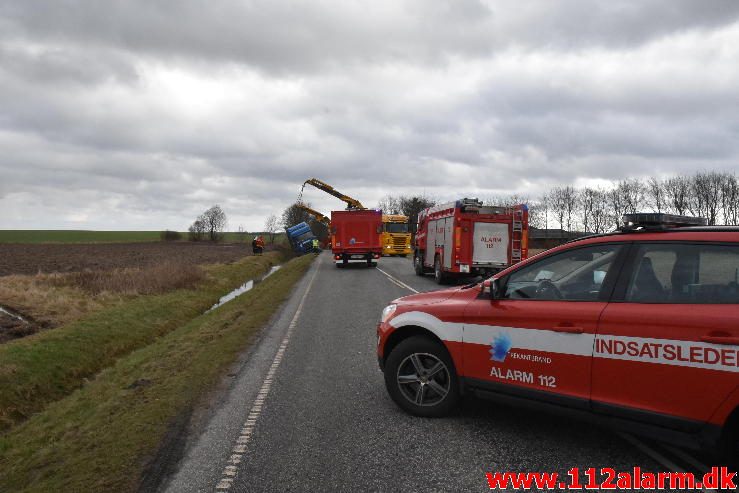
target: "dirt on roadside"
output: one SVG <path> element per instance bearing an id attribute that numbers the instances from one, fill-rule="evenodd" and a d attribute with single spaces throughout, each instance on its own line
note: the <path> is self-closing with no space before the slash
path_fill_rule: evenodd
<path id="1" fill-rule="evenodd" d="M 251 254 L 251 248 L 246 244 L 223 244 L 180 242 L 154 242 L 150 243 L 82 244 L 0 244 L 0 276 L 15 274 L 33 275 L 38 273 L 71 272 L 90 270 L 105 270 L 132 267 L 148 267 L 169 260 L 193 264 L 229 263 Z"/>

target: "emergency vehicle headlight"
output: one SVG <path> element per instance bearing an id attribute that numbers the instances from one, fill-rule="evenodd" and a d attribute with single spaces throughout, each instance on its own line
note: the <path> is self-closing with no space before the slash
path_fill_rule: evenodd
<path id="1" fill-rule="evenodd" d="M 386 322 L 390 317 L 396 311 L 397 305 L 398 304 L 390 304 L 383 309 L 381 319 L 382 322 Z"/>

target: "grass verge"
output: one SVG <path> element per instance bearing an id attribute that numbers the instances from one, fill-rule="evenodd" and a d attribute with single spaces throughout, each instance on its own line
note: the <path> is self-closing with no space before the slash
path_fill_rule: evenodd
<path id="1" fill-rule="evenodd" d="M 290 293 L 290 289 L 303 275 L 314 256 L 304 256 L 292 260 L 254 289 L 215 311 L 197 317 L 153 343 L 126 356 L 73 394 L 48 406 L 44 411 L 0 437 L 0 491 L 46 492 L 52 491 L 135 491 L 139 488 L 144 472 L 161 445 L 172 423 L 195 406 L 199 398 L 209 390 Z"/>
<path id="2" fill-rule="evenodd" d="M 0 346 L 0 433 L 43 409 L 46 405 L 67 395 L 82 385 L 84 381 L 114 363 L 116 359 L 150 343 L 201 314 L 227 292 L 237 287 L 246 280 L 258 277 L 272 265 L 279 262 L 281 254 L 274 252 L 263 256 L 247 257 L 233 264 L 210 266 L 208 279 L 195 289 L 182 289 L 159 295 L 140 296 L 95 312 L 84 318 L 56 329 L 42 332 Z"/>

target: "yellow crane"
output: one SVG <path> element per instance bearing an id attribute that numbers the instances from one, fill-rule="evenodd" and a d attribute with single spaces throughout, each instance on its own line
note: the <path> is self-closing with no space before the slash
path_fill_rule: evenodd
<path id="1" fill-rule="evenodd" d="M 383 216 L 383 230 L 381 234 L 381 240 L 383 255 L 398 255 L 405 256 L 412 253 L 411 244 L 411 234 L 408 229 L 408 217 L 400 215 L 387 214 Z M 326 183 L 315 178 L 310 178 L 304 182 L 298 200 L 298 205 L 302 205 L 302 195 L 306 185 L 311 185 L 343 201 L 347 204 L 347 210 L 365 210 L 366 208 L 360 201 L 349 196 L 345 195 Z M 320 219 L 317 212 L 303 208 L 308 212 Z"/>
<path id="2" fill-rule="evenodd" d="M 299 201 L 296 205 L 301 209 L 310 214 L 314 216 L 316 220 L 324 224 L 330 230 L 330 219 L 326 216 L 315 210 L 300 202 Z"/>
<path id="3" fill-rule="evenodd" d="M 304 182 L 298 199 L 298 203 L 302 203 L 302 196 L 305 186 L 309 184 L 343 201 L 347 204 L 347 210 L 362 210 L 366 209 L 361 202 L 353 198 L 343 194 L 338 191 L 331 186 L 315 178 L 310 178 Z"/>

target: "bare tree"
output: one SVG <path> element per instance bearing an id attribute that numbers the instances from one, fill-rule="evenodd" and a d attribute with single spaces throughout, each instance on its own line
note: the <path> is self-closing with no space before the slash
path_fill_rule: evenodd
<path id="1" fill-rule="evenodd" d="M 282 227 L 287 228 L 294 226 L 302 222 L 310 223 L 309 222 L 312 216 L 303 209 L 299 207 L 297 203 L 294 203 L 284 210 L 281 217 L 281 223 Z M 310 204 L 304 202 L 304 205 L 310 207 Z"/>
<path id="2" fill-rule="evenodd" d="M 265 232 L 269 234 L 270 240 L 270 244 L 274 243 L 275 234 L 278 228 L 278 217 L 274 214 L 270 214 L 267 218 L 265 222 Z"/>
<path id="3" fill-rule="evenodd" d="M 593 227 L 593 223 L 598 193 L 597 190 L 589 187 L 586 187 L 578 193 L 578 203 L 581 213 L 583 229 L 584 232 L 589 232 Z"/>
<path id="4" fill-rule="evenodd" d="M 549 193 L 549 201 L 551 210 L 555 220 L 559 225 L 560 229 L 564 229 L 566 213 L 566 201 L 562 187 L 554 187 Z"/>
<path id="5" fill-rule="evenodd" d="M 385 214 L 400 214 L 401 209 L 400 204 L 400 200 L 398 197 L 387 195 L 382 197 L 378 203 L 377 208 Z"/>
<path id="6" fill-rule="evenodd" d="M 188 229 L 189 237 L 191 241 L 198 241 L 203 240 L 206 232 L 206 227 L 204 222 L 199 218 L 197 218 Z"/>
<path id="7" fill-rule="evenodd" d="M 545 193 L 529 210 L 529 224 L 536 228 L 548 229 L 549 227 L 550 200 L 549 195 Z"/>
<path id="8" fill-rule="evenodd" d="M 645 192 L 644 186 L 642 182 L 636 179 L 628 179 L 618 182 L 617 189 L 623 200 L 624 209 L 625 213 L 635 213 L 640 212 L 640 210 L 644 204 Z"/>
<path id="9" fill-rule="evenodd" d="M 721 204 L 721 193 L 724 176 L 716 172 L 702 172 L 697 174 L 693 177 L 692 184 L 694 211 L 695 214 L 707 218 L 709 225 L 715 225 Z"/>
<path id="10" fill-rule="evenodd" d="M 423 210 L 436 204 L 435 200 L 422 196 L 400 196 L 398 199 L 401 213 L 409 218 L 409 223 L 411 231 L 415 232 L 418 219 L 418 214 Z"/>
<path id="11" fill-rule="evenodd" d="M 511 207 L 522 204 L 526 204 L 529 202 L 529 198 L 522 195 L 513 194 L 508 196 L 495 195 L 483 201 L 484 205 L 495 206 L 507 207 Z"/>
<path id="12" fill-rule="evenodd" d="M 669 178 L 664 182 L 664 188 L 667 204 L 667 210 L 678 215 L 685 215 L 688 211 L 690 207 L 691 183 L 689 178 L 681 176 Z"/>
<path id="13" fill-rule="evenodd" d="M 660 213 L 666 210 L 666 202 L 667 200 L 665 187 L 662 181 L 661 181 L 656 178 L 652 177 L 648 180 L 646 188 L 648 205 L 656 212 Z"/>
<path id="14" fill-rule="evenodd" d="M 604 233 L 608 231 L 610 224 L 613 224 L 613 216 L 610 209 L 607 191 L 599 187 L 595 191 L 593 199 L 592 220 L 592 232 L 597 233 Z"/>
<path id="15" fill-rule="evenodd" d="M 552 210 L 560 225 L 560 228 L 569 232 L 572 232 L 572 220 L 578 204 L 576 190 L 571 186 L 555 187 L 551 193 L 551 204 Z"/>
<path id="16" fill-rule="evenodd" d="M 608 204 L 611 211 L 611 219 L 616 227 L 620 226 L 622 217 L 627 212 L 627 202 L 618 186 L 615 187 L 607 191 Z"/>
<path id="17" fill-rule="evenodd" d="M 735 174 L 725 174 L 722 187 L 722 208 L 724 224 L 733 225 L 739 225 L 739 182 Z"/>
<path id="18" fill-rule="evenodd" d="M 544 229 L 548 229 L 548 219 L 549 209 L 548 198 L 545 194 L 541 199 L 529 205 L 529 225 L 535 228 Z"/>
<path id="19" fill-rule="evenodd" d="M 217 241 L 227 225 L 227 219 L 226 215 L 220 207 L 219 205 L 214 205 L 203 213 L 203 214 L 197 219 L 203 223 L 205 231 L 211 241 Z"/>

